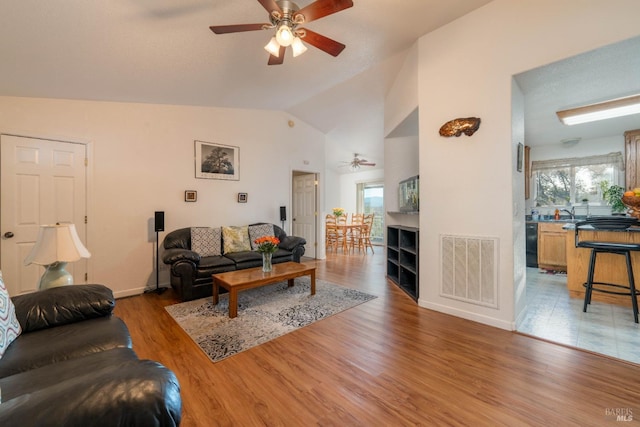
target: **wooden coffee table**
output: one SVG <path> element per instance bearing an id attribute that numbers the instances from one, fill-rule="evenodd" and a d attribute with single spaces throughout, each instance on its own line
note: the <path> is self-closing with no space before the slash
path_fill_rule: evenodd
<path id="1" fill-rule="evenodd" d="M 261 267 L 253 268 L 222 273 L 212 275 L 213 281 L 213 304 L 216 305 L 219 301 L 219 287 L 222 287 L 229 292 L 229 317 L 234 319 L 237 315 L 238 297 L 238 292 L 242 290 L 250 289 L 275 283 L 288 279 L 288 287 L 294 286 L 294 278 L 308 275 L 310 276 L 310 294 L 315 295 L 315 287 L 316 283 L 315 278 L 315 266 L 309 266 L 302 263 L 292 262 L 283 263 L 273 264 L 272 272 L 263 272 Z"/>

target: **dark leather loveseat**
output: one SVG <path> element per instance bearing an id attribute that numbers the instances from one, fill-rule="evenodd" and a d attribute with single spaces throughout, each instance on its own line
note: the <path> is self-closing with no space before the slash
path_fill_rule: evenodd
<path id="1" fill-rule="evenodd" d="M 206 297 L 212 295 L 212 274 L 262 266 L 262 255 L 256 251 L 243 251 L 211 256 L 202 256 L 192 250 L 191 233 L 191 228 L 181 228 L 167 234 L 163 243 L 164 251 L 162 257 L 164 263 L 170 266 L 170 275 L 171 285 L 181 300 L 186 301 Z M 264 223 L 255 223 L 248 227 L 264 225 L 273 226 L 274 235 L 280 240 L 279 249 L 273 255 L 272 260 L 273 264 L 289 261 L 299 262 L 305 251 L 306 240 L 302 237 L 288 236 L 284 230 L 276 225 Z"/>
<path id="2" fill-rule="evenodd" d="M 140 360 L 132 350 L 129 332 L 123 321 L 112 314 L 115 301 L 111 290 L 101 285 L 77 285 L 54 288 L 12 298 L 22 332 L 8 347 L 0 360 L 0 386 L 2 402 L 0 406 L 0 426 L 16 426 L 178 426 L 181 420 L 181 401 L 179 384 L 174 374 L 159 363 L 148 360 Z"/>

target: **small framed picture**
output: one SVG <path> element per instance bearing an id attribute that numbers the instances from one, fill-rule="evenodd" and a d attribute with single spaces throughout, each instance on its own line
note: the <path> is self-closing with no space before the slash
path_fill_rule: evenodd
<path id="1" fill-rule="evenodd" d="M 518 143 L 517 150 L 517 170 L 518 172 L 522 172 L 523 168 L 524 154 L 524 147 L 522 143 Z"/>
<path id="2" fill-rule="evenodd" d="M 190 190 L 186 190 L 185 193 L 185 202 L 196 202 L 197 200 L 197 191 Z"/>
<path id="3" fill-rule="evenodd" d="M 238 193 L 237 198 L 238 203 L 247 203 L 247 193 Z"/>

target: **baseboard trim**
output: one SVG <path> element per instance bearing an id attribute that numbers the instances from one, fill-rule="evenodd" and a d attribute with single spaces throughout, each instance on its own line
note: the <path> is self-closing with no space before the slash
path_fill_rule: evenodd
<path id="1" fill-rule="evenodd" d="M 505 330 L 511 331 L 515 330 L 514 323 L 468 311 L 462 310 L 439 304 L 437 304 L 420 299 L 418 302 L 418 306 L 425 308 L 473 321 Z"/>

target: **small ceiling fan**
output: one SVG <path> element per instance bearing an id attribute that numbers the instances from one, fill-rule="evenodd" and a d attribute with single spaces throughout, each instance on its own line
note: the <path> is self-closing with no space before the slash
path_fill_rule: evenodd
<path id="1" fill-rule="evenodd" d="M 346 46 L 343 44 L 300 26 L 338 12 L 353 6 L 353 0 L 318 0 L 302 8 L 293 2 L 286 0 L 257 0 L 269 13 L 269 23 L 245 24 L 210 26 L 211 30 L 216 34 L 221 34 L 251 31 L 276 29 L 275 34 L 265 48 L 270 54 L 268 65 L 278 65 L 283 63 L 286 47 L 291 45 L 294 58 L 308 50 L 303 41 L 335 57 L 339 55 Z"/>
<path id="2" fill-rule="evenodd" d="M 376 166 L 376 163 L 370 162 L 368 160 L 358 157 L 359 155 L 358 153 L 354 153 L 354 158 L 349 162 L 343 162 L 350 166 L 352 170 L 355 170 L 360 168 L 360 166 Z"/>

